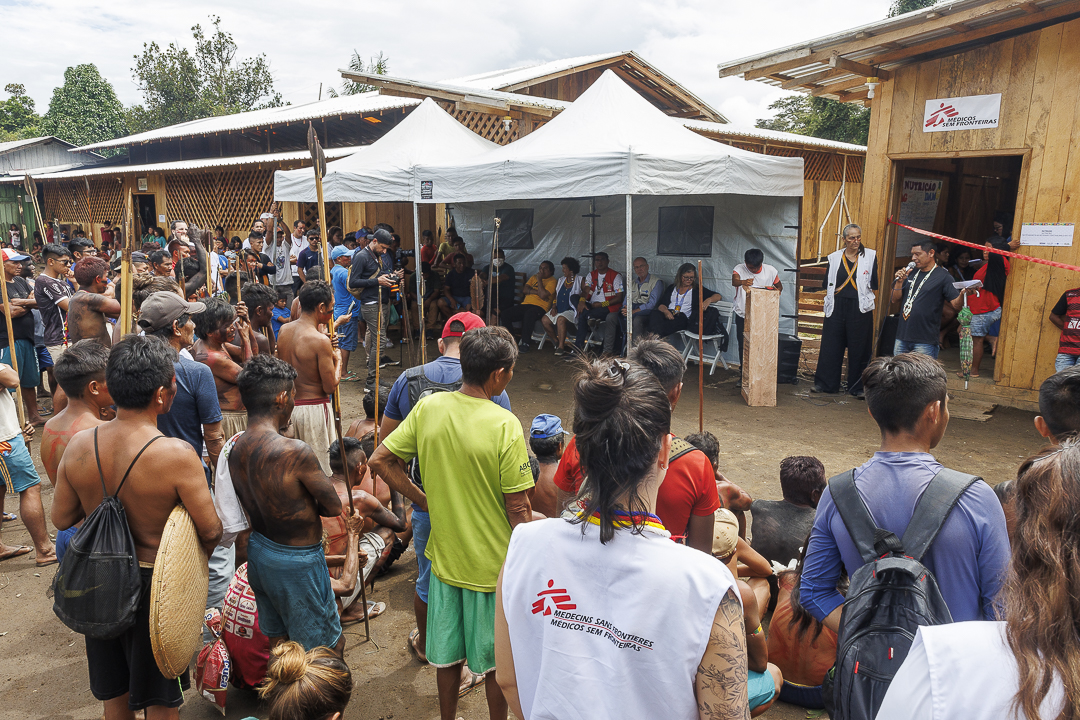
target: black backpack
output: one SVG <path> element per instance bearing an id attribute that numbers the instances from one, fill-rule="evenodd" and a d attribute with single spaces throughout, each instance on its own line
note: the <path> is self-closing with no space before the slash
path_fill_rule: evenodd
<path id="1" fill-rule="evenodd" d="M 122 504 L 117 497 L 135 463 L 150 444 L 163 436 L 153 437 L 135 457 L 114 494 L 110 496 L 106 490 L 98 452 L 97 427 L 94 432 L 95 455 L 103 490 L 102 503 L 93 510 L 73 537 L 53 581 L 54 613 L 69 628 L 90 638 L 103 640 L 115 638 L 134 625 L 143 589 L 135 545 Z"/>
<path id="2" fill-rule="evenodd" d="M 464 382 L 460 379 L 451 383 L 438 383 L 428 378 L 424 372 L 422 364 L 408 369 L 404 373 L 407 379 L 407 388 L 410 404 L 410 412 L 422 398 L 438 392 L 455 392 L 459 390 Z M 418 458 L 414 458 L 408 465 L 409 477 L 416 486 L 423 490 L 422 480 Z"/>
<path id="3" fill-rule="evenodd" d="M 919 627 L 952 623 L 951 615 L 933 575 L 920 562 L 963 492 L 980 478 L 943 468 L 925 490 L 901 539 L 877 526 L 856 488 L 852 470 L 829 480 L 832 499 L 865 564 L 853 573 L 840 620 L 836 664 L 826 678 L 823 689 L 826 708 L 833 720 L 869 720 L 874 717 L 895 674 L 905 659 Z"/>

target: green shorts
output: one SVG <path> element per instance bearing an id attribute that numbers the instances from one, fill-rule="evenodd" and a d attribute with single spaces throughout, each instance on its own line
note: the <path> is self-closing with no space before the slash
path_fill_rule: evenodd
<path id="1" fill-rule="evenodd" d="M 496 592 L 479 592 L 448 585 L 442 582 L 432 573 L 429 582 L 426 648 L 427 662 L 436 667 L 451 667 L 467 660 L 470 670 L 479 674 L 487 673 L 495 667 L 494 641 L 494 627 L 496 600 Z"/>
<path id="2" fill-rule="evenodd" d="M 15 341 L 16 357 L 19 367 L 19 373 L 20 387 L 28 389 L 38 387 L 40 380 L 36 351 L 33 341 L 20 339 Z M 0 352 L 0 362 L 11 366 L 10 347 L 4 347 Z"/>

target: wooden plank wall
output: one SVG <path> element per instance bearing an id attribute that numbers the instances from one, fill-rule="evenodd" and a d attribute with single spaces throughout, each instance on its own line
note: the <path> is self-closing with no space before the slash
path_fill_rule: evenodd
<path id="1" fill-rule="evenodd" d="M 864 243 L 879 249 L 896 242 L 885 221 L 896 205 L 895 163 L 920 157 L 936 158 L 987 155 L 1015 155 L 1024 157 L 1012 234 L 1018 236 L 1023 222 L 1080 222 L 1080 83 L 1080 20 L 1072 20 L 947 57 L 898 68 L 890 81 L 883 83 L 873 103 L 861 213 Z M 995 378 L 999 385 L 1035 390 L 1052 372 L 1060 333 L 1045 318 L 1064 290 L 1080 285 L 1080 274 L 1033 263 L 1016 261 L 1008 283 Z M 922 122 L 925 100 L 1002 92 L 999 128 L 924 134 Z M 1054 248 L 1023 247 L 1025 254 L 1080 266 L 1080 237 L 1072 247 Z"/>
<path id="2" fill-rule="evenodd" d="M 847 224 L 839 204 L 829 212 L 841 186 L 841 181 L 819 181 L 805 180 L 801 222 L 800 243 L 798 257 L 804 261 L 816 261 L 818 256 L 818 230 L 828 216 L 828 222 L 822 236 L 821 245 L 822 259 L 836 249 L 838 232 Z M 862 193 L 862 183 L 847 182 L 845 190 L 845 195 L 852 222 L 859 223 Z"/>

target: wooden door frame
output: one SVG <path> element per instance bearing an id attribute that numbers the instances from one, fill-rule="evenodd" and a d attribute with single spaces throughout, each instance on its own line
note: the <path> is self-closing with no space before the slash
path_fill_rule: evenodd
<path id="1" fill-rule="evenodd" d="M 141 244 L 141 239 L 146 233 L 147 228 L 142 227 L 142 217 L 139 211 L 139 197 L 148 196 L 152 198 L 154 203 L 154 226 L 157 226 L 157 205 L 158 205 L 156 193 L 148 192 L 132 192 L 133 213 L 137 224 L 136 237 L 132 240 L 138 240 Z M 163 228 L 166 238 L 169 237 L 167 229 Z M 141 229 L 143 232 L 137 232 Z"/>

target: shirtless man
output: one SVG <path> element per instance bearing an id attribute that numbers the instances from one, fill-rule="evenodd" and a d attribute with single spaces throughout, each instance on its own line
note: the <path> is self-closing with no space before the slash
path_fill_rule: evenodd
<path id="1" fill-rule="evenodd" d="M 293 367 L 297 374 L 295 385 L 295 409 L 292 414 L 294 436 L 308 444 L 316 454 L 325 475 L 330 475 L 328 452 L 330 443 L 338 437 L 333 421 L 330 397 L 337 388 L 340 375 L 341 356 L 338 348 L 318 326 L 332 321 L 334 301 L 330 285 L 324 281 L 313 280 L 304 284 L 298 295 L 301 314 L 297 320 L 281 327 L 278 339 L 278 356 Z"/>
<path id="2" fill-rule="evenodd" d="M 228 438 L 246 429 L 247 416 L 237 384 L 237 380 L 242 368 L 253 356 L 248 324 L 242 318 L 237 322 L 237 311 L 221 298 L 210 298 L 204 303 L 206 310 L 191 316 L 195 326 L 195 333 L 198 339 L 192 347 L 191 353 L 194 360 L 208 366 L 213 374 L 221 412 L 223 437 Z M 240 344 L 241 363 L 237 363 L 224 346 L 238 337 Z"/>
<path id="3" fill-rule="evenodd" d="M 96 339 L 107 348 L 111 346 L 113 326 L 106 321 L 106 317 L 114 319 L 119 317 L 121 310 L 120 302 L 114 298 L 114 287 L 108 280 L 109 265 L 104 259 L 94 256 L 86 256 L 73 267 L 75 279 L 81 289 L 69 299 L 67 323 L 70 344 L 85 339 Z"/>
<path id="4" fill-rule="evenodd" d="M 252 531 L 248 544 L 248 578 L 259 609 L 259 626 L 273 647 L 286 640 L 297 641 L 307 650 L 320 646 L 332 647 L 341 656 L 345 643 L 321 543 L 323 531 L 320 517 L 338 517 L 342 512 L 342 502 L 309 445 L 280 435 L 293 412 L 297 372 L 285 362 L 267 355 L 257 355 L 239 375 L 240 396 L 248 413 L 248 426 L 228 455 L 229 472 L 238 499 L 248 517 Z"/>
<path id="5" fill-rule="evenodd" d="M 380 387 L 378 395 L 378 420 L 376 416 L 375 405 L 376 401 L 373 393 L 368 393 L 364 395 L 362 403 L 365 414 L 365 418 L 359 418 L 352 423 L 344 435 L 362 439 L 368 434 L 372 432 L 385 413 L 387 401 L 387 392 Z"/>
<path id="6" fill-rule="evenodd" d="M 42 464 L 54 489 L 57 482 L 57 471 L 67 445 L 75 434 L 82 430 L 103 424 L 102 412 L 114 404 L 106 385 L 106 366 L 110 350 L 95 339 L 87 339 L 71 345 L 56 363 L 55 372 L 57 380 L 69 399 L 66 407 L 46 423 L 43 429 L 40 452 Z M 60 531 L 56 534 L 56 554 L 61 561 L 76 527 Z"/>
<path id="7" fill-rule="evenodd" d="M 387 562 L 397 533 L 407 530 L 404 501 L 398 493 L 391 493 L 392 512 L 378 498 L 361 489 L 359 480 L 367 473 L 367 457 L 356 438 L 346 436 L 344 443 L 348 457 L 349 474 L 352 480 L 354 510 L 364 519 L 362 531 L 357 538 L 361 556 L 354 572 L 347 565 L 340 565 L 350 547 L 343 534 L 346 529 L 348 501 L 340 441 L 334 441 L 329 452 L 333 484 L 345 510 L 336 518 L 323 518 L 322 522 L 327 538 L 326 554 L 332 581 L 341 604 L 341 621 L 343 625 L 363 620 L 363 607 L 355 602 L 360 595 L 359 575 L 362 570 L 363 582 L 368 583 Z M 383 613 L 386 608 L 385 603 L 368 602 L 368 619 Z"/>
<path id="8" fill-rule="evenodd" d="M 156 426 L 157 416 L 169 409 L 175 393 L 174 352 L 168 345 L 150 337 L 128 336 L 112 348 L 105 375 L 118 411 L 116 419 L 72 437 L 59 465 L 51 519 L 58 530 L 68 529 L 88 516 L 102 501 L 103 487 L 114 495 L 127 473 L 119 499 L 125 507 L 144 586 L 149 587 L 160 541 L 168 517 L 179 501 L 183 503 L 194 523 L 203 549 L 209 556 L 221 536 L 221 527 L 198 455 L 182 440 L 162 437 Z M 91 691 L 104 702 L 105 720 L 133 718 L 133 710 L 146 709 L 148 718 L 176 718 L 189 679 L 186 670 L 179 680 L 165 678 L 158 669 L 152 653 L 149 623 L 150 592 L 143 592 L 135 625 L 113 640 L 85 639 Z"/>
<path id="9" fill-rule="evenodd" d="M 258 354 L 274 354 L 274 335 L 271 328 L 273 310 L 278 298 L 277 292 L 272 285 L 267 285 L 256 283 L 248 283 L 242 286 L 242 297 L 248 313 L 249 321 L 249 334 L 253 351 Z M 257 328 L 266 331 L 260 333 Z"/>

